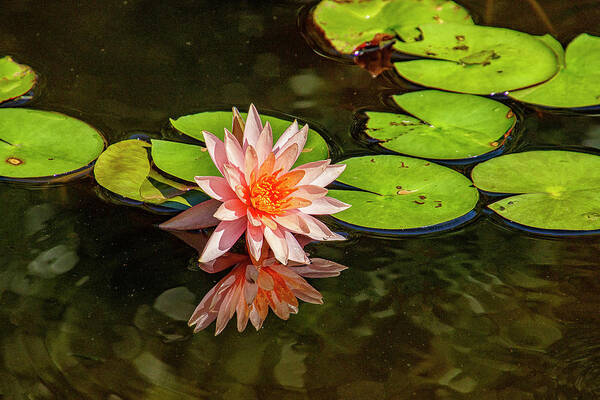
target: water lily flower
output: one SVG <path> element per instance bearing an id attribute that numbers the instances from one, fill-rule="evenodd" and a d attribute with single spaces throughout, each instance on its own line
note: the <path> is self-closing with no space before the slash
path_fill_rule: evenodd
<path id="1" fill-rule="evenodd" d="M 272 126 L 267 122 L 264 126 L 255 107 L 251 105 L 245 122 L 235 108 L 232 133 L 226 129 L 223 142 L 210 132 L 203 131 L 206 147 L 211 157 L 222 176 L 196 176 L 195 180 L 202 190 L 215 200 L 194 207 L 161 225 L 164 229 L 186 229 L 203 228 L 213 220 L 219 223 L 199 258 L 200 263 L 213 260 L 227 252 L 245 232 L 248 251 L 255 260 L 259 259 L 264 242 L 268 243 L 278 261 L 285 265 L 289 260 L 308 264 L 308 258 L 293 234 L 301 234 L 316 240 L 344 240 L 342 236 L 334 233 L 324 224 L 313 216 L 331 214 L 347 209 L 350 205 L 326 196 L 328 192 L 324 187 L 336 179 L 345 170 L 345 165 L 336 164 L 332 165 L 330 160 L 311 162 L 292 169 L 307 140 L 308 124 L 300 129 L 296 120 L 287 128 L 273 146 Z"/>
<path id="2" fill-rule="evenodd" d="M 190 327 L 195 325 L 194 332 L 202 330 L 216 320 L 215 336 L 221 333 L 235 313 L 237 313 L 237 328 L 239 332 L 243 331 L 249 320 L 257 331 L 261 328 L 270 308 L 279 318 L 287 320 L 290 315 L 298 312 L 298 299 L 315 304 L 323 304 L 322 295 L 306 281 L 304 277 L 317 278 L 334 277 L 347 267 L 330 261 L 318 258 L 309 259 L 309 264 L 291 263 L 287 266 L 281 264 L 273 257 L 273 253 L 269 251 L 269 255 L 256 266 L 248 255 L 228 253 L 200 267 L 208 272 L 218 272 L 235 265 L 232 271 L 220 280 L 204 297 L 193 313 L 189 321 Z"/>

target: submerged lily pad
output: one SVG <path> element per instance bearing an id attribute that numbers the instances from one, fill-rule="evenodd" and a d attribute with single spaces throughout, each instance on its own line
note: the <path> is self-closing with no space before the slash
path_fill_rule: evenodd
<path id="1" fill-rule="evenodd" d="M 553 37 L 546 35 L 543 40 L 556 51 L 560 64 L 560 69 L 557 75 L 547 82 L 530 88 L 511 92 L 510 97 L 522 102 L 549 107 L 566 108 L 586 107 L 600 104 L 600 37 L 593 36 L 586 34 L 581 34 L 570 43 L 565 53 L 561 45 Z"/>
<path id="2" fill-rule="evenodd" d="M 351 158 L 343 162 L 348 167 L 337 181 L 365 191 L 349 190 L 330 190 L 331 196 L 353 206 L 333 216 L 337 219 L 356 226 L 382 230 L 402 230 L 429 227 L 451 221 L 464 216 L 474 209 L 478 200 L 478 192 L 472 185 L 471 181 L 461 174 L 449 168 L 424 160 L 404 156 L 383 155 Z"/>
<path id="3" fill-rule="evenodd" d="M 7 56 L 0 58 L 0 103 L 9 100 L 16 98 L 27 93 L 35 85 L 36 79 L 35 72 L 28 66 L 16 63 L 11 57 Z"/>
<path id="4" fill-rule="evenodd" d="M 204 140 L 202 132 L 204 130 L 213 134 L 223 140 L 224 132 L 224 128 L 231 130 L 232 126 L 232 112 L 228 111 L 218 111 L 214 112 L 205 112 L 184 116 L 170 120 L 173 127 L 182 133 L 201 141 Z M 304 148 L 295 165 L 299 165 L 328 158 L 329 154 L 327 143 L 319 133 L 313 129 L 309 129 L 308 137 Z M 292 122 L 274 117 L 261 115 L 263 124 L 268 121 L 272 128 L 274 141 L 276 141 Z M 240 113 L 245 120 L 247 113 Z"/>
<path id="5" fill-rule="evenodd" d="M 0 176 L 15 178 L 32 178 L 56 176 L 72 172 L 87 166 L 99 156 L 104 147 L 104 139 L 97 130 L 84 122 L 60 113 L 27 109 L 4 108 L 0 110 Z"/>
<path id="6" fill-rule="evenodd" d="M 194 145 L 162 140 L 152 140 L 152 157 L 156 167 L 165 172 L 176 177 L 184 180 L 193 182 L 195 176 L 221 176 L 205 147 Z"/>
<path id="7" fill-rule="evenodd" d="M 505 193 L 518 193 L 518 195 L 508 197 L 487 206 L 502 217 L 519 224 L 535 228 L 551 230 L 569 230 L 584 231 L 600 229 L 600 157 L 592 154 L 555 150 L 557 151 L 532 151 L 501 156 L 477 165 L 472 172 L 472 180 L 479 189 L 490 192 Z"/>
<path id="8" fill-rule="evenodd" d="M 419 36 L 410 41 L 394 43 L 394 48 L 399 51 L 432 59 L 399 62 L 394 64 L 398 73 L 406 79 L 421 85 L 450 91 L 477 94 L 487 94 L 519 89 L 546 81 L 558 72 L 558 61 L 554 51 L 541 40 L 531 35 L 507 29 L 481 26 L 446 23 L 421 25 Z"/>
<path id="9" fill-rule="evenodd" d="M 173 208 L 186 208 L 209 198 L 204 195 L 199 196 L 196 190 L 189 191 L 188 187 L 162 176 L 151 168 L 147 150 L 150 144 L 140 140 L 127 140 L 110 145 L 103 154 L 98 158 L 94 170 L 96 181 L 102 186 L 112 192 L 126 198 L 145 203 L 158 204 L 176 203 Z"/>
<path id="10" fill-rule="evenodd" d="M 463 8 L 452 1 L 436 0 L 352 0 L 348 1 L 324 0 L 319 3 L 314 10 L 313 15 L 314 23 L 322 30 L 325 37 L 337 51 L 343 54 L 351 54 L 356 47 L 365 42 L 372 40 L 377 34 L 382 33 L 396 36 L 405 41 L 418 34 L 416 27 L 422 24 L 450 22 L 472 24 L 473 22 L 468 12 Z"/>
<path id="11" fill-rule="evenodd" d="M 450 93 L 433 90 L 425 90 L 393 96 L 394 101 L 412 116 L 401 114 L 378 112 L 367 112 L 368 119 L 366 127 L 367 134 L 373 138 L 379 140 L 382 147 L 396 152 L 418 157 L 449 160 L 476 157 L 497 149 L 502 145 L 503 137 L 511 131 L 517 119 L 511 109 L 503 104 L 493 100 L 473 95 Z"/>

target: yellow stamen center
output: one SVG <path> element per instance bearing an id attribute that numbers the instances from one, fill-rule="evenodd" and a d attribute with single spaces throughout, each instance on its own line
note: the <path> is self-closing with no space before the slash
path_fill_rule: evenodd
<path id="1" fill-rule="evenodd" d="M 289 194 L 293 192 L 293 188 L 291 189 L 283 182 L 277 179 L 277 174 L 261 176 L 252 186 L 250 190 L 250 200 L 254 208 L 269 214 L 277 214 L 281 212 L 285 203 L 285 199 Z"/>

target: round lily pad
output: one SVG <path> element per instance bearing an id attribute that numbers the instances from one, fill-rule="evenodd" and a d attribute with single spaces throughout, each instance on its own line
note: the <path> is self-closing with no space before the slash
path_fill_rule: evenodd
<path id="1" fill-rule="evenodd" d="M 510 97 L 522 102 L 548 107 L 565 108 L 574 108 L 600 105 L 600 37 L 593 36 L 586 34 L 581 34 L 570 43 L 565 53 L 560 44 L 552 37 L 547 35 L 543 38 L 556 52 L 560 62 L 560 69 L 557 75 L 547 82 L 530 88 L 510 92 Z"/>
<path id="2" fill-rule="evenodd" d="M 312 16 L 315 24 L 323 33 L 325 37 L 337 51 L 343 54 L 351 54 L 355 48 L 361 44 L 371 40 L 379 33 L 383 33 L 398 37 L 403 40 L 409 39 L 417 34 L 417 26 L 422 24 L 450 22 L 472 24 L 473 22 L 468 12 L 463 8 L 452 1 L 436 0 L 373 0 L 369 1 L 359 0 L 347 1 L 323 0 L 315 8 Z"/>
<path id="3" fill-rule="evenodd" d="M 231 130 L 233 113 L 229 111 L 217 111 L 213 112 L 205 112 L 184 116 L 170 120 L 173 127 L 182 133 L 201 141 L 204 141 L 202 131 L 208 131 L 223 140 L 224 134 L 224 128 Z M 309 129 L 308 136 L 305 146 L 295 165 L 299 165 L 328 158 L 329 154 L 327 143 L 319 133 L 313 129 Z M 268 121 L 272 128 L 273 138 L 275 142 L 292 122 L 285 120 L 276 117 L 261 115 L 263 124 Z M 245 120 L 247 113 L 240 113 Z"/>
<path id="4" fill-rule="evenodd" d="M 16 98 L 27 93 L 36 84 L 36 73 L 28 66 L 16 63 L 11 57 L 6 56 L 1 58 L 0 59 L 0 103 L 9 100 Z"/>
<path id="5" fill-rule="evenodd" d="M 406 61 L 394 63 L 394 67 L 401 76 L 408 80 L 421 85 L 450 91 L 485 95 L 523 88 L 546 81 L 558 72 L 558 60 L 553 50 L 540 39 L 530 35 L 508 29 L 482 26 L 446 23 L 421 25 L 419 35 L 411 41 L 394 43 L 394 48 L 400 52 L 431 58 L 422 60 Z"/>
<path id="6" fill-rule="evenodd" d="M 500 148 L 506 135 L 511 131 L 516 122 L 516 117 L 510 108 L 503 104 L 487 98 L 472 95 L 451 93 L 432 90 L 425 90 L 393 96 L 393 100 L 410 115 L 379 112 L 367 112 L 366 134 L 379 141 L 382 147 L 396 152 L 424 158 L 450 160 L 473 158 Z"/>
<path id="7" fill-rule="evenodd" d="M 441 166 L 429 161 L 403 156 L 382 155 L 351 158 L 342 162 L 348 166 L 338 181 L 362 190 L 330 190 L 330 196 L 352 205 L 350 208 L 334 215 L 335 218 L 355 226 L 380 230 L 396 231 L 430 227 L 463 217 L 473 210 L 478 200 L 478 191 L 472 185 L 471 181 L 461 174 L 449 168 Z"/>
<path id="8" fill-rule="evenodd" d="M 592 154 L 555 150 L 550 151 L 532 151 L 501 156 L 477 165 L 472 172 L 472 180 L 479 189 L 490 192 L 503 193 L 519 193 L 514 196 L 508 197 L 487 206 L 502 217 L 522 225 L 539 229 L 588 231 L 600 229 L 600 157 Z"/>
<path id="9" fill-rule="evenodd" d="M 201 146 L 162 140 L 152 140 L 152 158 L 157 168 L 175 177 L 188 181 L 193 182 L 195 176 L 220 176 L 220 173 L 214 164 L 206 148 Z"/>
<path id="10" fill-rule="evenodd" d="M 103 138 L 97 130 L 84 122 L 60 113 L 27 109 L 4 108 L 0 110 L 0 176 L 15 178 L 31 178 L 55 176 L 75 171 L 88 165 L 98 157 L 104 148 L 105 143 Z"/>
<path id="11" fill-rule="evenodd" d="M 140 202 L 165 205 L 177 209 L 186 208 L 208 199 L 208 196 L 169 179 L 152 170 L 147 150 L 152 145 L 141 140 L 125 140 L 111 145 L 99 157 L 94 168 L 95 179 L 101 186 L 122 197 Z"/>

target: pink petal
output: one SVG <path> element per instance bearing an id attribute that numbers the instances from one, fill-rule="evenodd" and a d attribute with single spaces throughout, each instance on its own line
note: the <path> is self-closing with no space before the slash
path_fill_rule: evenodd
<path id="1" fill-rule="evenodd" d="M 344 240 L 346 239 L 342 236 L 332 232 L 326 225 L 317 219 L 307 214 L 302 213 L 298 212 L 299 217 L 306 223 L 310 231 L 304 234 L 316 240 L 329 241 L 340 240 Z"/>
<path id="2" fill-rule="evenodd" d="M 312 202 L 313 200 L 320 199 L 326 196 L 328 192 L 328 190 L 322 187 L 313 185 L 300 185 L 302 186 L 297 186 L 295 191 L 290 194 L 289 197 L 296 197 L 308 200 Z"/>
<path id="3" fill-rule="evenodd" d="M 259 271 L 257 281 L 258 287 L 266 291 L 269 291 L 274 289 L 275 283 L 271 275 L 268 273 L 262 268 L 261 268 L 257 271 Z"/>
<path id="4" fill-rule="evenodd" d="M 258 157 L 255 148 L 252 146 L 247 146 L 245 153 L 245 163 L 244 170 L 246 183 L 249 185 L 253 184 L 252 177 L 252 173 L 255 172 L 258 167 Z"/>
<path id="5" fill-rule="evenodd" d="M 237 321 L 237 328 L 238 332 L 242 332 L 246 328 L 249 318 L 249 308 L 244 300 L 244 296 L 239 296 L 238 303 L 236 307 Z"/>
<path id="6" fill-rule="evenodd" d="M 243 233 L 246 229 L 247 222 L 247 218 L 243 217 L 233 221 L 222 221 L 217 227 L 211 236 L 199 260 L 199 262 L 205 263 L 218 257 L 228 251 Z"/>
<path id="7" fill-rule="evenodd" d="M 247 207 L 247 216 L 250 224 L 255 227 L 260 227 L 263 225 L 260 219 L 260 216 L 257 214 L 255 209 L 251 207 Z"/>
<path id="8" fill-rule="evenodd" d="M 287 243 L 283 234 L 280 229 L 273 230 L 267 226 L 264 229 L 264 237 L 273 251 L 275 258 L 283 264 L 286 264 L 288 259 L 288 252 Z"/>
<path id="9" fill-rule="evenodd" d="M 276 159 L 273 169 L 275 171 L 281 170 L 280 174 L 284 174 L 288 172 L 294 163 L 297 159 L 299 154 L 299 149 L 297 144 L 292 144 L 291 146 L 287 147 L 285 151 L 281 152 L 281 153 Z"/>
<path id="10" fill-rule="evenodd" d="M 292 212 L 288 212 L 281 215 L 277 215 L 273 216 L 273 220 L 286 229 L 296 233 L 308 233 L 310 230 L 307 224 L 301 218 L 298 213 Z"/>
<path id="11" fill-rule="evenodd" d="M 261 251 L 263 244 L 263 228 L 254 226 L 248 222 L 246 236 L 246 240 L 247 246 L 251 256 L 256 260 L 259 260 L 261 256 Z"/>
<path id="12" fill-rule="evenodd" d="M 289 147 L 293 145 L 293 144 L 297 144 L 299 150 L 298 155 L 300 154 L 302 149 L 303 149 L 307 139 L 308 129 L 308 125 L 306 125 L 296 133 L 283 145 L 276 151 L 274 150 L 275 156 L 278 156 Z"/>
<path id="13" fill-rule="evenodd" d="M 344 210 L 350 207 L 350 205 L 342 202 L 334 198 L 328 197 L 324 197 L 319 199 L 311 199 L 311 205 L 297 209 L 300 211 L 307 214 L 318 215 L 328 215 L 336 213 Z"/>
<path id="14" fill-rule="evenodd" d="M 262 164 L 266 159 L 268 155 L 272 152 L 273 139 L 272 134 L 272 130 L 269 122 L 266 123 L 260 135 L 256 144 L 256 151 L 258 159 L 258 164 Z"/>
<path id="15" fill-rule="evenodd" d="M 227 160 L 225 150 L 224 143 L 211 133 L 203 130 L 203 134 L 206 147 L 214 163 L 220 172 L 223 173 L 223 165 Z"/>
<path id="16" fill-rule="evenodd" d="M 310 262 L 303 249 L 294 236 L 291 232 L 287 231 L 284 233 L 287 244 L 288 250 L 288 260 L 303 263 L 308 263 Z"/>
<path id="17" fill-rule="evenodd" d="M 316 185 L 323 187 L 327 186 L 332 182 L 345 170 L 346 166 L 345 164 L 335 164 L 327 167 L 324 173 L 311 182 L 311 184 Z"/>
<path id="18" fill-rule="evenodd" d="M 218 200 L 222 202 L 232 199 L 237 198 L 237 196 L 225 178 L 212 176 L 196 176 L 194 179 L 198 185 L 206 194 L 214 199 Z"/>
<path id="19" fill-rule="evenodd" d="M 244 149 L 249 145 L 255 147 L 259 137 L 260 133 L 263 129 L 263 126 L 258 113 L 254 105 L 251 103 L 248 113 L 245 125 L 244 132 L 244 141 L 243 145 Z"/>
<path id="20" fill-rule="evenodd" d="M 217 225 L 219 222 L 213 215 L 222 202 L 214 199 L 209 199 L 186 210 L 159 225 L 159 228 L 167 230 L 185 230 L 202 229 Z"/>
<path id="21" fill-rule="evenodd" d="M 237 198 L 223 202 L 220 207 L 215 211 L 214 217 L 220 220 L 225 221 L 231 221 L 246 216 L 247 212 L 247 206 L 241 201 Z"/>
<path id="22" fill-rule="evenodd" d="M 236 167 L 242 171 L 245 167 L 244 154 L 242 150 L 241 146 L 237 139 L 225 128 L 224 147 L 228 161 Z"/>
<path id="23" fill-rule="evenodd" d="M 221 333 L 226 326 L 228 322 L 233 316 L 241 294 L 241 284 L 239 283 L 233 286 L 226 294 L 219 308 L 216 324 L 215 336 Z"/>
<path id="24" fill-rule="evenodd" d="M 223 166 L 223 174 L 231 189 L 234 189 L 237 197 L 242 201 L 244 196 L 240 197 L 240 193 L 236 190 L 239 186 L 244 187 L 245 179 L 241 171 L 232 164 L 226 162 Z"/>
<path id="25" fill-rule="evenodd" d="M 328 158 L 327 160 L 323 160 L 312 162 L 299 166 L 291 171 L 304 171 L 305 174 L 298 184 L 301 185 L 314 184 L 313 182 L 325 172 L 331 162 Z M 322 186 L 321 184 L 317 186 Z"/>
<path id="26" fill-rule="evenodd" d="M 279 138 L 273 148 L 273 152 L 278 153 L 281 148 L 290 140 L 290 138 L 298 132 L 299 128 L 297 120 L 294 120 L 292 124 L 287 128 L 286 129 Z"/>

